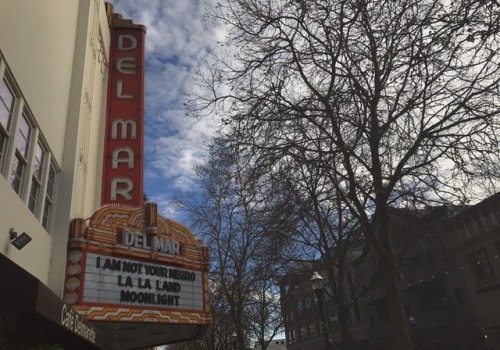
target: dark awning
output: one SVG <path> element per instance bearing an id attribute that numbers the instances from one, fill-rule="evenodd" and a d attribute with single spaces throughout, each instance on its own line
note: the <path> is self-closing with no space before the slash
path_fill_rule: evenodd
<path id="1" fill-rule="evenodd" d="M 32 275 L 0 253 L 0 314 L 5 322 L 1 336 L 6 337 L 19 338 L 20 342 L 30 338 L 34 341 L 42 341 L 47 344 L 59 344 L 63 349 L 80 350 L 116 349 L 114 345 L 104 337 L 104 333 L 79 315 L 46 286 Z"/>

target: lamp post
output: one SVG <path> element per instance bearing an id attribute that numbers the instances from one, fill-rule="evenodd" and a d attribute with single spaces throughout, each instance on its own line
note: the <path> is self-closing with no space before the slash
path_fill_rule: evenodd
<path id="1" fill-rule="evenodd" d="M 331 350 L 331 347 L 329 337 L 328 326 L 326 318 L 324 306 L 323 302 L 324 294 L 323 287 L 324 289 L 324 280 L 322 276 L 318 272 L 314 272 L 310 280 L 317 299 L 320 311 L 322 323 L 323 323 L 323 331 L 325 339 L 326 350 Z"/>
<path id="2" fill-rule="evenodd" d="M 232 345 L 233 350 L 237 350 L 237 334 L 235 333 L 233 333 L 231 337 Z"/>
<path id="3" fill-rule="evenodd" d="M 415 318 L 411 315 L 410 314 L 409 321 L 409 322 L 412 327 L 415 334 L 416 336 L 416 322 Z"/>
<path id="4" fill-rule="evenodd" d="M 409 322 L 412 327 L 415 340 L 416 349 L 418 349 L 420 348 L 418 344 L 418 338 L 416 328 L 416 322 L 415 318 L 411 315 L 410 314 L 409 321 Z"/>

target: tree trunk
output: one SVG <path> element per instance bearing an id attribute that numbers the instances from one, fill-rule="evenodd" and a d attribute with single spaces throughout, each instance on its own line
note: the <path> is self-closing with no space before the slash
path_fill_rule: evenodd
<path id="1" fill-rule="evenodd" d="M 348 319 L 347 314 L 348 310 L 347 309 L 343 304 L 339 304 L 338 309 L 338 318 L 339 330 L 341 335 L 343 347 L 342 349 L 349 350 L 353 350 L 353 345 L 352 338 L 349 331 Z M 344 299 L 342 298 L 341 302 L 343 303 Z"/>
<path id="2" fill-rule="evenodd" d="M 245 337 L 242 331 L 242 328 L 241 328 L 237 330 L 237 338 L 238 350 L 244 350 L 246 349 L 245 344 Z"/>
<path id="3" fill-rule="evenodd" d="M 412 350 L 412 347 L 410 335 L 407 325 L 407 320 L 403 310 L 401 294 L 396 276 L 396 270 L 394 260 L 389 256 L 384 254 L 379 256 L 379 270 L 385 287 L 386 297 L 388 308 L 392 326 L 393 340 L 393 350 Z"/>

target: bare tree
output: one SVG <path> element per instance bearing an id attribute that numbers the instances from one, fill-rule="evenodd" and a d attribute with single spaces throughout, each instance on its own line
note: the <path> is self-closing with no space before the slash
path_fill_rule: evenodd
<path id="1" fill-rule="evenodd" d="M 310 254 L 309 258 L 314 259 L 315 263 L 314 269 L 320 268 L 326 275 L 329 284 L 333 293 L 330 297 L 334 302 L 339 329 L 345 349 L 350 349 L 354 347 L 354 343 L 349 331 L 349 309 L 359 302 L 360 297 L 365 295 L 371 284 L 371 276 L 360 276 L 355 289 L 353 284 L 357 270 L 354 266 L 359 262 L 367 248 L 366 241 L 357 219 L 350 211 L 341 198 L 336 195 L 336 190 L 324 168 L 316 167 L 312 162 L 302 163 L 290 160 L 286 163 L 281 161 L 279 172 L 275 167 L 274 172 L 277 181 L 281 181 L 283 188 L 282 192 L 288 193 L 290 199 L 297 208 L 295 210 L 298 214 L 300 224 L 297 230 L 283 233 L 289 235 Z"/>
<path id="2" fill-rule="evenodd" d="M 271 232 L 281 227 L 276 220 L 269 221 L 269 197 L 261 195 L 260 188 L 251 173 L 241 170 L 241 160 L 229 150 L 223 140 L 215 140 L 211 152 L 211 156 L 206 163 L 197 167 L 200 188 L 194 193 L 192 198 L 183 202 L 184 208 L 193 220 L 193 226 L 208 242 L 212 256 L 212 265 L 211 277 L 228 308 L 232 324 L 231 333 L 236 332 L 239 349 L 244 349 L 250 341 L 256 339 L 266 348 L 268 343 L 282 328 L 281 313 L 279 309 L 279 301 L 275 287 L 281 268 L 280 264 L 281 248 L 284 244 L 284 238 Z"/>
<path id="3" fill-rule="evenodd" d="M 230 312 L 230 307 L 224 295 L 223 291 L 217 283 L 212 283 L 210 293 L 210 302 L 213 321 L 212 325 L 208 328 L 207 332 L 199 339 L 192 341 L 168 345 L 168 350 L 233 350 L 232 335 L 234 331 L 234 327 Z"/>
<path id="4" fill-rule="evenodd" d="M 242 156 L 247 157 L 252 165 L 270 169 L 290 160 L 314 164 L 334 186 L 336 194 L 356 217 L 378 259 L 378 265 L 389 303 L 395 350 L 410 350 L 411 346 L 407 323 L 402 307 L 390 234 L 389 206 L 418 206 L 422 203 L 463 202 L 495 191 L 499 172 L 499 38 L 500 8 L 497 1 L 455 0 L 231 0 L 216 5 L 208 15 L 227 28 L 226 51 L 218 51 L 199 77 L 200 92 L 193 98 L 194 110 L 220 115 L 227 131 Z"/>
<path id="5" fill-rule="evenodd" d="M 281 306 L 279 298 L 279 292 L 277 288 L 276 276 L 276 272 L 270 271 L 262 271 L 262 279 L 254 284 L 252 295 L 246 304 L 247 313 L 250 320 L 249 324 L 252 334 L 255 338 L 257 343 L 260 345 L 260 349 L 265 350 L 279 332 L 283 330 L 283 320 L 281 310 Z"/>

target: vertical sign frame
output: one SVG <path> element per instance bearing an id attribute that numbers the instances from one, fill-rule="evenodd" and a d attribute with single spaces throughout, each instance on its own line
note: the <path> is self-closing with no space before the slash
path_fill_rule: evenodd
<path id="1" fill-rule="evenodd" d="M 104 150 L 101 204 L 117 204 L 135 207 L 143 206 L 144 138 L 144 51 L 145 26 L 130 24 L 126 21 L 124 23 L 114 24 L 111 29 L 110 65 Z"/>

